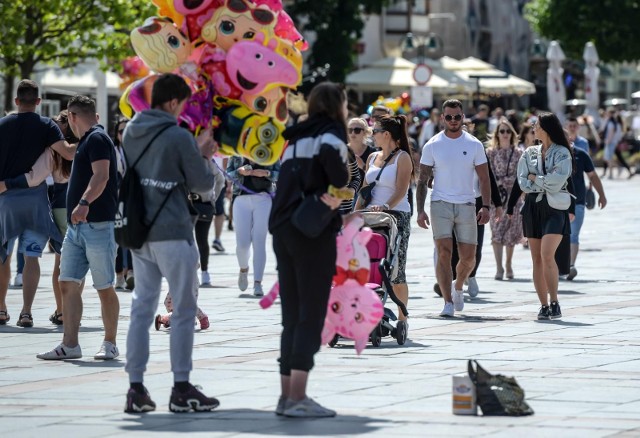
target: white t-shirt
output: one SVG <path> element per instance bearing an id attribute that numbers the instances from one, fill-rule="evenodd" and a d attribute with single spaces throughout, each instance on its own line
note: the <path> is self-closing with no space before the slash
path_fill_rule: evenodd
<path id="1" fill-rule="evenodd" d="M 474 184 L 475 167 L 488 162 L 482 143 L 472 135 L 463 131 L 462 135 L 455 139 L 447 137 L 444 131 L 437 134 L 427 143 L 423 149 L 420 163 L 429 166 L 433 166 L 434 179 L 432 197 L 432 201 L 440 200 L 456 204 L 475 203 Z"/>

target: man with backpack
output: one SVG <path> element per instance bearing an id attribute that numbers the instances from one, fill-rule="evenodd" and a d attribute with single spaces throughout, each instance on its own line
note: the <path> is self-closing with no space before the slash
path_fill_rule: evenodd
<path id="1" fill-rule="evenodd" d="M 173 309 L 171 320 L 170 354 L 174 383 L 169 402 L 171 412 L 208 411 L 220 405 L 217 399 L 206 396 L 188 381 L 192 366 L 192 351 L 196 311 L 198 252 L 193 235 L 195 218 L 191 213 L 188 198 L 189 192 L 205 192 L 214 188 L 215 178 L 208 165 L 215 151 L 215 144 L 209 130 L 199 136 L 197 142 L 189 132 L 177 125 L 177 119 L 192 91 L 182 78 L 173 74 L 163 74 L 154 83 L 151 96 L 151 109 L 138 113 L 126 127 L 123 138 L 124 152 L 130 170 L 135 170 L 141 184 L 145 215 L 145 223 L 149 225 L 147 238 L 138 249 L 132 248 L 136 285 L 132 300 L 130 324 L 127 340 L 126 367 L 130 382 L 125 409 L 127 413 L 154 411 L 156 406 L 143 384 L 143 376 L 149 356 L 149 329 L 153 322 L 159 299 L 162 277 L 166 278 L 172 295 Z M 127 210 L 126 199 L 121 199 L 124 209 Z"/>
<path id="2" fill-rule="evenodd" d="M 82 357 L 78 334 L 83 309 L 82 294 L 85 277 L 90 268 L 94 285 L 100 298 L 105 335 L 103 343 L 94 358 L 100 360 L 115 359 L 120 354 L 116 345 L 116 337 L 119 313 L 119 301 L 114 289 L 116 247 L 114 237 L 114 222 L 116 210 L 117 186 L 115 149 L 110 137 L 99 123 L 94 101 L 88 97 L 79 95 L 71 98 L 68 104 L 68 122 L 75 136 L 80 139 L 70 175 L 66 199 L 68 228 L 62 247 L 59 279 L 64 311 L 64 334 L 62 343 L 50 351 L 36 355 L 39 359 L 50 360 L 76 359 Z"/>

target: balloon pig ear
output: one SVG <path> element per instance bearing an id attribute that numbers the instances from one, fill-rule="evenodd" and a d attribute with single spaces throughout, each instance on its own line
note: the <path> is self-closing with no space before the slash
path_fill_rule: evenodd
<path id="1" fill-rule="evenodd" d="M 355 349 L 358 355 L 360 355 L 363 350 L 365 349 L 368 339 L 359 339 L 355 341 Z"/>

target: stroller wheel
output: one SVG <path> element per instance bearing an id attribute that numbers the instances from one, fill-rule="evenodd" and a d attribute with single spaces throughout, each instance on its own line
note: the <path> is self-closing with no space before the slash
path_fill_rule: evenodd
<path id="1" fill-rule="evenodd" d="M 331 348 L 335 347 L 335 345 L 337 345 L 339 339 L 339 335 L 336 334 L 333 338 L 328 344 Z"/>
<path id="2" fill-rule="evenodd" d="M 396 329 L 396 339 L 398 344 L 400 345 L 404 345 L 406 341 L 408 329 L 406 321 L 401 320 L 397 322 Z"/>
<path id="3" fill-rule="evenodd" d="M 157 314 L 154 321 L 155 330 L 158 331 L 159 331 L 162 324 L 161 318 L 162 320 L 162 318 L 160 314 Z"/>
<path id="4" fill-rule="evenodd" d="M 371 332 L 370 336 L 371 342 L 373 347 L 378 347 L 381 345 L 382 337 L 382 325 L 378 324 L 375 329 Z"/>

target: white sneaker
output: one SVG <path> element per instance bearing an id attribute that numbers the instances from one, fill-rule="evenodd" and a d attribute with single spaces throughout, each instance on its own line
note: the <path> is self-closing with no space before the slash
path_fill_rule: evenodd
<path id="1" fill-rule="evenodd" d="M 13 286 L 16 287 L 22 287 L 23 284 L 22 275 L 21 273 L 17 273 L 14 279 Z"/>
<path id="2" fill-rule="evenodd" d="M 443 309 L 440 314 L 441 317 L 453 317 L 454 315 L 454 306 L 452 302 L 446 302 Z"/>
<path id="3" fill-rule="evenodd" d="M 254 286 L 253 295 L 257 297 L 263 297 L 264 295 L 263 289 L 261 283 L 254 283 Z"/>
<path id="4" fill-rule="evenodd" d="M 248 287 L 248 271 L 242 272 L 244 271 L 240 271 L 239 273 L 238 280 L 238 286 L 241 291 L 245 291 Z"/>
<path id="5" fill-rule="evenodd" d="M 333 417 L 337 415 L 335 411 L 322 406 L 310 398 L 308 397 L 298 402 L 293 403 L 283 411 L 284 416 L 300 418 L 314 418 Z"/>
<path id="6" fill-rule="evenodd" d="M 79 345 L 75 347 L 70 348 L 61 343 L 52 350 L 47 352 L 41 353 L 36 356 L 38 359 L 49 360 L 55 360 L 76 359 L 81 358 L 82 354 L 81 349 Z"/>
<path id="7" fill-rule="evenodd" d="M 455 281 L 452 281 L 451 292 L 455 311 L 462 311 L 464 307 L 464 292 L 460 290 L 456 290 L 455 285 Z"/>
<path id="8" fill-rule="evenodd" d="M 94 359 L 99 360 L 110 360 L 114 359 L 119 356 L 119 351 L 116 345 L 108 341 L 104 341 L 101 346 L 98 352 L 95 354 Z"/>
<path id="9" fill-rule="evenodd" d="M 123 275 L 119 275 L 116 280 L 115 289 L 116 290 L 120 291 L 124 291 L 126 287 L 126 283 L 125 279 Z"/>
<path id="10" fill-rule="evenodd" d="M 467 290 L 470 296 L 471 297 L 475 297 L 477 296 L 479 292 L 479 288 L 475 277 L 469 277 L 468 280 L 468 288 Z"/>
<path id="11" fill-rule="evenodd" d="M 210 286 L 211 284 L 210 280 L 210 276 L 208 272 L 206 271 L 202 271 L 201 274 L 201 286 Z"/>

